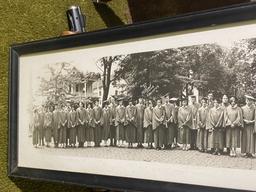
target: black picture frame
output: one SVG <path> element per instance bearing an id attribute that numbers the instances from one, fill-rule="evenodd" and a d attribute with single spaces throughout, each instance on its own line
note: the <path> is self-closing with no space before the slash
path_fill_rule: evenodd
<path id="1" fill-rule="evenodd" d="M 19 128 L 17 123 L 19 118 L 18 113 L 18 106 L 19 89 L 18 85 L 19 77 L 19 58 L 21 55 L 39 52 L 63 49 L 95 44 L 111 42 L 155 35 L 186 30 L 226 24 L 245 21 L 256 20 L 256 4 L 251 3 L 241 5 L 190 14 L 183 15 L 175 17 L 160 19 L 152 21 L 133 24 L 125 26 L 92 32 L 78 34 L 70 36 L 60 37 L 37 41 L 13 45 L 10 48 L 9 81 L 9 134 L 8 157 L 8 176 L 15 177 L 41 180 L 46 181 L 83 185 L 90 187 L 124 190 L 149 191 L 207 191 L 211 192 L 216 191 L 234 191 L 233 189 L 229 189 L 194 185 L 159 181 L 139 179 L 91 174 L 67 172 L 51 170 L 46 170 L 22 167 L 18 167 L 18 130 Z"/>

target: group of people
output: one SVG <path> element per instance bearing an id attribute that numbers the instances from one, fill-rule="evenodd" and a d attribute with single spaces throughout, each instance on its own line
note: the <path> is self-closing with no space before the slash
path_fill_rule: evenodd
<path id="1" fill-rule="evenodd" d="M 89 147 L 112 146 L 134 148 L 132 147 L 155 149 L 159 150 L 166 149 L 170 150 L 179 146 L 183 150 L 198 150 L 201 152 L 208 152 L 216 155 L 220 155 L 226 153 L 233 157 L 237 156 L 237 148 L 241 148 L 241 155 L 247 157 L 254 157 L 256 145 L 255 112 L 255 99 L 251 96 L 246 95 L 246 104 L 241 107 L 238 106 L 236 98 L 223 95 L 221 102 L 210 92 L 207 97 L 202 98 L 198 104 L 196 101 L 196 97 L 192 95 L 189 105 L 187 99 L 168 98 L 169 96 L 157 100 L 155 105 L 153 100 L 138 99 L 135 105 L 131 99 L 126 106 L 121 98 L 118 102 L 112 97 L 107 101 L 103 103 L 103 107 L 100 106 L 99 101 L 85 105 L 80 101 L 78 108 L 74 105 L 58 105 L 54 108 L 50 107 L 45 108 L 35 109 L 33 115 L 33 145 L 36 147 L 45 145 L 49 148 L 51 143 L 56 147 L 66 148 L 67 147 Z"/>

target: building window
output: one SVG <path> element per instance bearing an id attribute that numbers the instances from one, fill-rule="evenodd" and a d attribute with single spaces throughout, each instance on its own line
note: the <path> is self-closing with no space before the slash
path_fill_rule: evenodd
<path id="1" fill-rule="evenodd" d="M 76 92 L 79 92 L 79 84 L 76 84 Z"/>
<path id="2" fill-rule="evenodd" d="M 115 95 L 118 95 L 118 90 L 115 90 Z"/>
<path id="3" fill-rule="evenodd" d="M 99 92 L 99 96 L 103 95 L 102 94 L 101 89 Z"/>

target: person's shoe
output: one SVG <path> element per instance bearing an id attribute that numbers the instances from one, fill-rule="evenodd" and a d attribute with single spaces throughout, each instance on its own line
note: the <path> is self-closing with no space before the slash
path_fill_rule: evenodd
<path id="1" fill-rule="evenodd" d="M 230 148 L 227 148 L 226 153 L 229 154 L 230 154 L 231 151 Z"/>
<path id="2" fill-rule="evenodd" d="M 248 157 L 251 158 L 254 156 L 250 153 L 248 153 Z"/>
<path id="3" fill-rule="evenodd" d="M 166 146 L 165 146 L 161 149 L 165 150 L 170 149 Z"/>
<path id="4" fill-rule="evenodd" d="M 195 150 L 195 147 L 193 146 L 188 149 L 190 150 Z"/>

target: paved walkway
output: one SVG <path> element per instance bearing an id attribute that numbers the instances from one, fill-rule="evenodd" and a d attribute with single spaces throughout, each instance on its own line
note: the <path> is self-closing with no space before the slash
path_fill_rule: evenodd
<path id="1" fill-rule="evenodd" d="M 198 151 L 183 151 L 179 149 L 169 150 L 160 150 L 160 151 L 153 149 L 139 149 L 135 148 L 133 149 L 113 147 L 102 147 L 96 148 L 92 147 L 78 148 L 48 148 L 44 147 L 42 148 L 38 148 L 35 150 L 40 150 L 44 153 L 58 155 L 65 155 L 72 156 L 87 157 L 104 158 L 111 159 L 132 160 L 139 161 L 156 162 L 178 164 L 189 165 L 211 167 L 226 168 L 249 169 L 256 170 L 256 159 L 240 157 L 230 157 L 226 155 L 217 156 L 206 153 L 202 153 Z"/>

